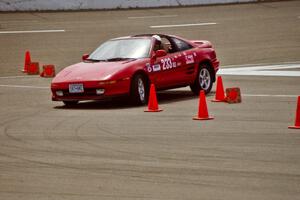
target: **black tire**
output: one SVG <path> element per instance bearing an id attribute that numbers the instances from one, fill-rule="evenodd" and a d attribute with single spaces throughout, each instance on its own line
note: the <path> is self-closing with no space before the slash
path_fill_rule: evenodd
<path id="1" fill-rule="evenodd" d="M 190 87 L 193 93 L 197 95 L 199 94 L 200 90 L 204 90 L 205 92 L 205 94 L 207 94 L 211 91 L 213 84 L 214 76 L 212 70 L 212 69 L 209 65 L 205 64 L 200 64 L 199 69 L 197 73 L 196 79 L 195 79 L 194 83 L 190 85 Z M 204 79 L 205 77 L 205 81 Z"/>
<path id="2" fill-rule="evenodd" d="M 78 104 L 78 101 L 63 101 L 64 105 L 68 107 L 70 107 L 74 106 Z"/>
<path id="3" fill-rule="evenodd" d="M 134 76 L 132 80 L 131 85 L 130 99 L 132 104 L 137 105 L 145 105 L 148 101 L 149 91 L 149 87 L 145 77 L 141 74 L 138 74 Z"/>

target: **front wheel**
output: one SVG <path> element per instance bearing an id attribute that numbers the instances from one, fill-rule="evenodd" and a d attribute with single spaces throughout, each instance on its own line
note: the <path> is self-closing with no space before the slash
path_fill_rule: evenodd
<path id="1" fill-rule="evenodd" d="M 146 80 L 146 79 L 143 75 L 139 74 L 137 75 L 135 75 L 132 81 L 131 88 L 131 100 L 133 104 L 138 105 L 143 105 L 147 103 L 148 97 L 148 86 Z"/>
<path id="2" fill-rule="evenodd" d="M 194 82 L 190 87 L 194 94 L 199 94 L 200 89 L 205 91 L 205 94 L 207 94 L 211 91 L 213 84 L 213 75 L 208 65 L 203 64 L 201 65 L 200 65 L 198 73 L 196 78 Z"/>

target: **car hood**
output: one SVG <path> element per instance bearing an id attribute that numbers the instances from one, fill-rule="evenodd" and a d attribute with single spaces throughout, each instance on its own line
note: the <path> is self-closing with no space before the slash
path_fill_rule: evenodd
<path id="1" fill-rule="evenodd" d="M 107 80 L 113 76 L 116 73 L 125 68 L 129 66 L 129 63 L 133 62 L 132 60 L 130 61 L 106 62 L 90 62 L 92 63 L 81 62 L 67 67 L 57 74 L 57 75 L 53 80 L 52 82 L 67 82 L 86 81 Z"/>

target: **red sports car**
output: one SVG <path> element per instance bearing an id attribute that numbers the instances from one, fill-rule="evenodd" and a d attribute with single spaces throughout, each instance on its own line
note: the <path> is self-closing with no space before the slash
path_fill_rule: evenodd
<path id="1" fill-rule="evenodd" d="M 180 87 L 190 86 L 191 90 L 196 94 L 201 90 L 205 90 L 206 94 L 210 91 L 215 80 L 216 73 L 219 68 L 219 61 L 217 60 L 215 51 L 209 41 L 197 40 L 187 40 L 173 35 L 155 34 L 145 34 L 112 39 L 99 46 L 94 52 L 89 55 L 84 55 L 81 62 L 67 67 L 57 74 L 51 84 L 52 95 L 52 100 L 57 101 L 63 101 L 65 105 L 73 105 L 84 100 L 96 100 L 127 95 L 134 104 L 143 104 L 147 103 L 150 83 L 154 83 L 157 90 L 162 90 Z"/>

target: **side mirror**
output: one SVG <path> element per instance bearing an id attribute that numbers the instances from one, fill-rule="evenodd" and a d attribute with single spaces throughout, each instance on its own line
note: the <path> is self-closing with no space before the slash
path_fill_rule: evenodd
<path id="1" fill-rule="evenodd" d="M 82 61 L 84 61 L 88 59 L 89 55 L 90 54 L 84 54 L 82 57 Z"/>
<path id="2" fill-rule="evenodd" d="M 162 57 L 167 55 L 167 52 L 164 50 L 160 50 L 162 49 L 158 50 L 155 52 L 155 55 L 158 59 L 158 57 Z"/>

